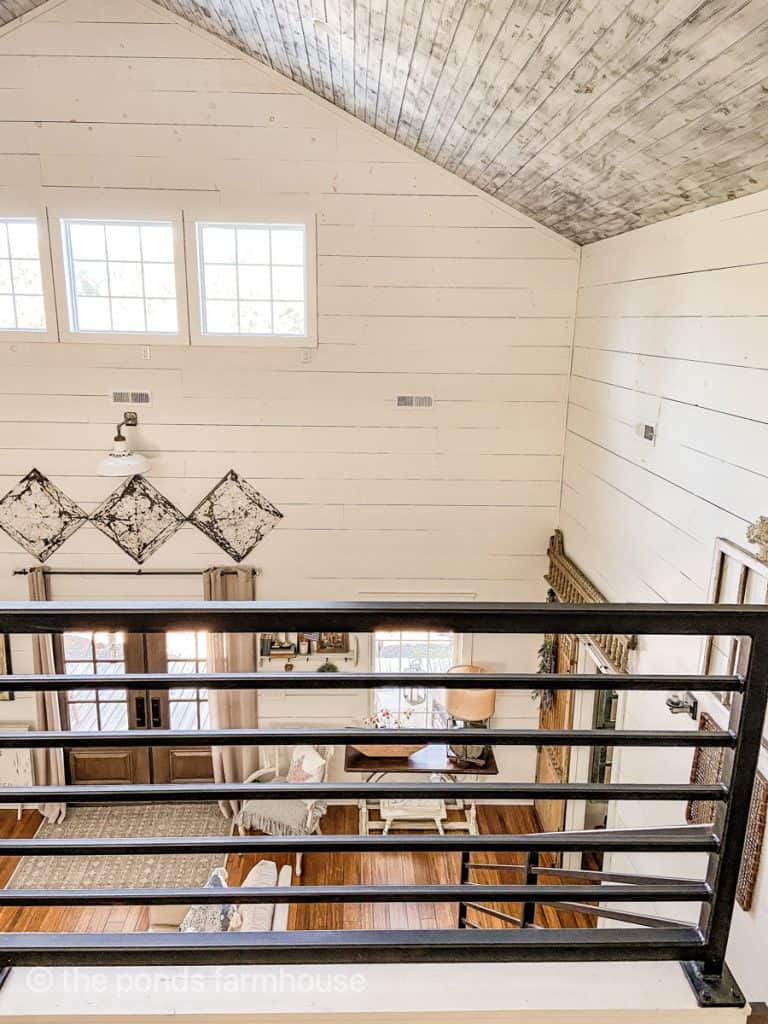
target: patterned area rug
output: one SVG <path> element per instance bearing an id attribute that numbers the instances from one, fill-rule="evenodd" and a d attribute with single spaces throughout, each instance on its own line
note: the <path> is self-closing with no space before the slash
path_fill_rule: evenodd
<path id="1" fill-rule="evenodd" d="M 7 884 L 7 888 L 131 888 L 192 886 L 203 885 L 214 868 L 223 864 L 226 853 L 133 855 L 56 857 L 36 856 L 23 857 Z M 35 839 L 63 839 L 218 836 L 231 834 L 231 821 L 223 817 L 217 803 L 179 803 L 175 804 L 142 804 L 100 807 L 90 806 L 69 808 L 65 821 L 59 824 L 42 823 Z"/>

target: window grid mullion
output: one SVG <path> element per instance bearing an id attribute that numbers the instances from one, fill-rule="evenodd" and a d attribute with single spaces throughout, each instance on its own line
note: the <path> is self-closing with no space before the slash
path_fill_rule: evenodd
<path id="1" fill-rule="evenodd" d="M 147 294 L 145 278 L 144 263 L 143 238 L 141 229 L 142 225 L 138 225 L 140 271 L 142 286 L 142 303 L 144 326 L 144 331 L 147 332 Z"/>
<path id="2" fill-rule="evenodd" d="M 6 233 L 8 249 L 8 254 L 9 272 L 11 292 L 14 314 L 14 324 L 16 329 L 18 329 L 18 309 L 16 299 L 14 272 L 14 258 L 11 246 L 10 232 L 8 232 L 8 226 L 6 221 Z"/>

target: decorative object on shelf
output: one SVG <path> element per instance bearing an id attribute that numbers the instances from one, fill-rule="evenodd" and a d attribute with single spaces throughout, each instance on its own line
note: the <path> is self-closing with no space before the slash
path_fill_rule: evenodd
<path id="1" fill-rule="evenodd" d="M 185 520 L 177 508 L 143 477 L 137 475 L 128 479 L 100 505 L 90 518 L 92 523 L 103 533 L 109 537 L 136 562 L 141 564 L 157 550 L 181 527 Z"/>
<path id="2" fill-rule="evenodd" d="M 190 523 L 215 542 L 237 562 L 242 561 L 283 516 L 268 500 L 231 469 L 187 517 L 139 474 L 132 475 L 89 516 L 37 469 L 33 469 L 0 500 L 0 528 L 42 564 L 81 526 L 90 521 L 139 564 L 147 559 L 184 524 Z M 346 653 L 330 647 L 327 653 Z M 124 459 L 120 466 L 128 469 Z M 327 634 L 336 637 L 348 634 Z"/>
<path id="3" fill-rule="evenodd" d="M 349 634 L 340 632 L 319 632 L 316 644 L 316 650 L 318 654 L 346 654 L 350 652 L 349 638 Z"/>
<path id="4" fill-rule="evenodd" d="M 268 655 L 271 658 L 276 657 L 285 658 L 289 658 L 295 655 L 297 646 L 288 640 L 286 634 L 281 634 L 271 639 Z"/>
<path id="5" fill-rule="evenodd" d="M 747 829 L 737 885 L 736 900 L 744 911 L 751 910 L 757 879 L 768 812 L 768 780 L 759 770 L 756 774 L 747 820 Z M 694 750 L 690 781 L 695 784 L 716 785 L 721 781 L 724 756 L 723 748 L 700 748 Z M 689 824 L 708 824 L 714 822 L 717 805 L 714 801 L 690 801 L 686 809 L 686 819 Z M 706 713 L 702 713 L 699 720 L 699 730 L 706 732 L 719 732 L 720 728 L 715 720 Z"/>
<path id="6" fill-rule="evenodd" d="M 88 520 L 87 514 L 35 467 L 0 500 L 0 527 L 16 542 L 40 562 L 44 562 L 73 534 Z"/>
<path id="7" fill-rule="evenodd" d="M 250 484 L 239 476 L 234 470 L 230 470 L 220 482 L 207 494 L 189 516 L 189 521 L 211 539 L 237 562 L 243 560 L 284 515 Z"/>
<path id="8" fill-rule="evenodd" d="M 573 561 L 565 555 L 563 532 L 557 528 L 550 539 L 547 553 L 549 558 L 549 569 L 544 578 L 552 588 L 558 601 L 565 603 L 605 603 L 605 598 Z M 637 637 L 632 635 L 612 634 L 598 636 L 594 635 L 589 638 L 611 667 L 621 674 L 626 674 L 629 669 L 629 652 L 637 647 Z"/>
<path id="9" fill-rule="evenodd" d="M 408 757 L 428 745 L 424 743 L 408 744 L 366 744 L 351 744 L 355 750 L 368 757 L 383 758 Z M 364 720 L 362 727 L 372 729 L 402 729 L 412 716 L 412 711 L 408 709 L 400 714 L 393 713 L 386 709 L 382 709 Z"/>
<path id="10" fill-rule="evenodd" d="M 134 427 L 138 425 L 138 414 L 133 411 L 126 411 L 121 422 L 117 424 L 111 452 L 98 463 L 96 471 L 100 476 L 117 476 L 122 477 L 138 475 L 147 473 L 150 468 L 150 463 L 144 455 L 132 452 L 122 432 L 124 426 Z"/>
<path id="11" fill-rule="evenodd" d="M 0 675 L 10 675 L 12 672 L 11 661 L 10 638 L 7 634 L 0 634 Z M 15 699 L 15 695 L 12 691 L 2 690 L 0 693 L 0 701 L 9 701 Z"/>
<path id="12" fill-rule="evenodd" d="M 287 672 L 292 672 L 294 669 L 294 664 L 289 660 L 287 660 L 284 665 L 284 671 Z"/>
<path id="13" fill-rule="evenodd" d="M 327 660 L 317 668 L 317 672 L 333 673 L 339 671 L 338 665 Z"/>
<path id="14" fill-rule="evenodd" d="M 310 641 L 305 638 L 303 634 L 299 634 L 297 643 L 298 651 L 298 655 L 307 656 L 310 654 Z"/>
<path id="15" fill-rule="evenodd" d="M 768 516 L 761 516 L 746 529 L 746 537 L 749 542 L 758 546 L 757 557 L 760 561 L 768 564 Z"/>
<path id="16" fill-rule="evenodd" d="M 546 635 L 538 651 L 538 664 L 537 673 L 542 674 L 555 674 L 557 670 L 557 648 L 558 638 L 554 635 Z M 539 688 L 531 690 L 531 696 L 534 700 L 538 699 L 540 710 L 545 711 L 551 711 L 554 705 L 555 694 L 552 689 Z"/>

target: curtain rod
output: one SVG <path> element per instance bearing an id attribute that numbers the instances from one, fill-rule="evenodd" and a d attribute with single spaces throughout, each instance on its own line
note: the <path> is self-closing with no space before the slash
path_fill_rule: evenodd
<path id="1" fill-rule="evenodd" d="M 78 576 L 199 576 L 207 570 L 123 570 L 60 570 L 43 568 L 43 572 L 47 575 Z M 12 571 L 12 576 L 28 576 L 32 570 L 28 569 L 17 569 Z M 261 569 L 252 567 L 242 567 L 247 569 L 252 575 L 257 576 L 261 574 Z M 220 571 L 225 575 L 235 575 L 238 570 L 234 568 L 229 569 L 225 568 Z"/>

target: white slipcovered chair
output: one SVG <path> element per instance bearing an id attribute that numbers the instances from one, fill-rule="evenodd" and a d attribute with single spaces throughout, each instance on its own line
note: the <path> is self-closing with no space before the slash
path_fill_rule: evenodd
<path id="1" fill-rule="evenodd" d="M 323 800 L 307 800 L 298 797 L 294 799 L 251 799 L 244 801 L 241 809 L 235 817 L 235 822 L 241 835 L 250 830 L 260 831 L 268 835 L 309 835 L 321 832 L 320 821 L 327 811 L 327 802 Z M 287 782 L 293 755 L 302 747 L 262 747 L 267 764 L 250 774 L 243 782 L 249 783 Z M 318 778 L 313 781 L 325 782 L 334 750 L 333 746 L 307 744 L 300 746 L 310 748 L 318 754 L 323 763 L 317 767 Z M 295 875 L 301 877 L 303 854 L 298 852 L 295 859 Z"/>

